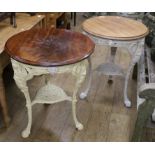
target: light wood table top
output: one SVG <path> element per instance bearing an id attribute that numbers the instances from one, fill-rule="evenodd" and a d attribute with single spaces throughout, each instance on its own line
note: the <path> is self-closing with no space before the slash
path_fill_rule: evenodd
<path id="1" fill-rule="evenodd" d="M 19 33 L 11 37 L 6 43 L 5 47 L 5 51 L 14 59 L 23 63 L 33 65 L 46 67 L 59 66 L 71 64 L 78 62 L 87 58 L 93 53 L 95 46 L 94 42 L 88 37 L 87 36 L 83 34 L 78 32 L 74 32 L 70 30 L 60 29 L 51 28 L 49 29 L 33 29 L 22 32 Z"/>
<path id="2" fill-rule="evenodd" d="M 85 20 L 82 26 L 84 31 L 85 31 L 93 35 L 100 37 L 109 39 L 122 40 L 132 40 L 142 38 L 146 36 L 149 32 L 148 28 L 145 25 L 138 21 L 131 19 L 123 17 L 117 16 L 97 16 L 99 17 L 95 17 Z"/>

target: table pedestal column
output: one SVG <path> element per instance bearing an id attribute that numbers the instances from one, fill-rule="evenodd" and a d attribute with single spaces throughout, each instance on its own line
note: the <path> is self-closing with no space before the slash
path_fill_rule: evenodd
<path id="1" fill-rule="evenodd" d="M 111 53 L 109 62 L 112 63 L 113 66 L 115 62 L 116 50 L 117 52 L 117 47 L 111 47 Z M 113 76 L 109 75 L 108 83 L 111 84 L 113 83 L 112 77 Z"/>

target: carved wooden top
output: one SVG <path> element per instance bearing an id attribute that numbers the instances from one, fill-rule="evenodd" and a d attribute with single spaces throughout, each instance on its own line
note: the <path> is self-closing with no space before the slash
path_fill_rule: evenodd
<path id="1" fill-rule="evenodd" d="M 82 25 L 84 30 L 85 31 L 93 35 L 100 37 L 109 39 L 122 40 L 132 40 L 142 38 L 146 36 L 149 32 L 147 27 L 143 24 L 142 23 L 135 20 L 123 17 L 117 16 L 97 16 L 99 17 L 94 17 L 86 20 Z"/>
<path id="2" fill-rule="evenodd" d="M 23 63 L 29 64 L 32 65 L 49 67 L 52 66 L 58 66 L 70 64 L 75 63 L 84 59 L 88 57 L 93 53 L 95 46 L 95 45 L 92 40 L 88 37 L 78 32 L 74 32 L 69 30 L 52 28 L 50 29 L 33 29 L 19 33 L 10 38 L 6 43 L 5 47 L 5 51 L 14 59 Z"/>

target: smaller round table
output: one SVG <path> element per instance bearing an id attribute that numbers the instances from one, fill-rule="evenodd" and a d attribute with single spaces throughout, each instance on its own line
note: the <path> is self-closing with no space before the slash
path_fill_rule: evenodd
<path id="1" fill-rule="evenodd" d="M 90 55 L 94 52 L 95 45 L 92 40 L 88 37 L 82 34 L 77 32 L 73 32 L 69 30 L 50 28 L 52 29 L 33 29 L 19 33 L 10 38 L 6 43 L 5 47 L 5 51 L 10 55 L 12 64 L 14 71 L 14 78 L 19 89 L 23 92 L 26 99 L 26 105 L 28 112 L 28 123 L 26 129 L 21 133 L 24 138 L 29 136 L 31 130 L 32 120 L 32 106 L 37 103 L 46 103 L 51 104 L 62 101 L 67 100 L 72 102 L 72 108 L 73 118 L 77 129 L 83 129 L 83 125 L 77 120 L 76 113 L 76 104 L 77 100 L 76 96 L 79 88 L 84 80 L 86 75 L 87 68 L 88 66 L 87 82 L 87 86 L 85 90 L 81 95 L 83 98 L 87 96 L 91 82 L 91 64 Z M 50 73 L 52 75 L 56 73 L 70 73 L 76 77 L 76 81 L 75 86 L 72 97 L 68 96 L 61 88 L 52 84 L 48 81 L 46 85 L 39 89 L 33 101 L 31 100 L 27 84 L 27 81 L 38 75 L 48 74 Z"/>
<path id="2" fill-rule="evenodd" d="M 84 31 L 83 33 L 89 36 L 94 40 L 96 44 L 103 45 L 107 45 L 111 47 L 111 55 L 109 61 L 109 62 L 100 65 L 97 69 L 99 71 L 106 75 L 110 75 L 110 80 L 108 81 L 112 81 L 111 78 L 114 75 L 124 75 L 124 72 L 119 65 L 115 64 L 114 65 L 114 60 L 116 53 L 117 47 L 123 47 L 127 48 L 129 53 L 131 57 L 131 61 L 125 77 L 124 96 L 124 102 L 127 107 L 131 107 L 131 101 L 128 99 L 127 94 L 127 89 L 129 77 L 132 70 L 135 64 L 139 61 L 141 54 L 144 49 L 144 44 L 145 36 L 149 33 L 148 29 L 145 25 L 138 21 L 123 17 L 115 16 L 98 16 L 100 17 L 95 17 L 88 19 L 84 22 L 82 26 Z"/>

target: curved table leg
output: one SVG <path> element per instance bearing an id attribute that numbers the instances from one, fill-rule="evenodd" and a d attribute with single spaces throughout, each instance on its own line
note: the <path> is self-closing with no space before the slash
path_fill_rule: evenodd
<path id="1" fill-rule="evenodd" d="M 88 77 L 86 77 L 87 85 L 85 91 L 83 91 L 80 95 L 80 99 L 85 99 L 87 96 L 91 86 L 92 78 L 92 66 L 91 59 L 89 56 L 88 61 L 88 72 L 86 76 Z"/>
<path id="2" fill-rule="evenodd" d="M 27 79 L 28 73 L 25 68 L 21 66 L 17 63 L 12 62 L 12 63 L 14 70 L 14 78 L 16 83 L 18 87 L 23 93 L 25 97 L 26 101 L 26 105 L 28 113 L 28 122 L 27 126 L 23 132 L 22 133 L 22 137 L 25 138 L 29 136 L 31 131 L 32 119 L 32 106 L 30 97 L 28 88 L 27 83 Z"/>
<path id="3" fill-rule="evenodd" d="M 136 63 L 131 63 L 127 71 L 127 73 L 125 77 L 125 81 L 124 92 L 124 103 L 126 107 L 131 107 L 131 102 L 128 98 L 127 91 L 129 78 L 130 76 L 130 74 L 135 64 Z"/>
<path id="4" fill-rule="evenodd" d="M 76 79 L 76 83 L 75 88 L 73 93 L 72 102 L 72 111 L 73 117 L 76 127 L 78 130 L 82 130 L 83 129 L 83 125 L 79 122 L 76 116 L 76 109 L 77 97 L 76 97 L 78 90 L 80 87 L 85 78 L 86 74 L 85 73 L 87 72 L 83 72 L 83 70 L 84 69 L 80 68 L 80 73 L 75 76 L 77 76 Z M 87 67 L 85 65 L 85 71 Z"/>
<path id="5" fill-rule="evenodd" d="M 25 94 L 26 100 L 26 105 L 28 113 L 28 122 L 27 126 L 22 133 L 22 137 L 25 138 L 29 136 L 31 131 L 32 121 L 32 107 L 31 102 L 29 98 L 28 91 L 26 90 L 24 94 Z"/>
<path id="6" fill-rule="evenodd" d="M 144 45 L 145 44 L 141 43 L 137 45 L 132 47 L 133 46 L 129 47 L 129 51 L 132 50 L 130 51 L 135 51 L 135 53 L 132 57 L 132 58 L 131 62 L 127 71 L 127 73 L 125 77 L 124 93 L 124 103 L 126 107 L 131 107 L 131 102 L 128 98 L 127 91 L 128 93 L 127 88 L 128 90 L 128 85 L 130 74 L 132 70 L 136 64 L 139 60 L 142 52 L 143 49 L 144 51 Z"/>
<path id="7" fill-rule="evenodd" d="M 45 69 L 41 70 L 36 70 L 38 69 L 30 70 L 32 69 L 31 67 L 29 68 L 25 67 L 19 63 L 13 60 L 12 59 L 12 63 L 14 70 L 14 78 L 18 87 L 23 92 L 26 99 L 26 105 L 28 112 L 28 122 L 27 126 L 23 132 L 22 133 L 22 137 L 26 138 L 27 137 L 28 137 L 31 131 L 32 119 L 32 105 L 33 105 L 31 101 L 27 84 L 27 81 L 33 78 L 34 75 L 49 74 L 49 71 Z M 79 122 L 76 116 L 76 108 L 77 98 L 76 96 L 79 88 L 84 80 L 86 76 L 86 71 L 88 63 L 84 62 L 85 63 L 81 62 L 83 63 L 79 63 L 72 68 L 62 68 L 64 69 L 58 71 L 57 73 L 62 73 L 66 72 L 71 73 L 76 77 L 76 83 L 75 88 L 73 92 L 72 101 L 72 109 L 73 119 L 78 130 L 82 130 L 83 129 L 83 125 Z M 64 70 L 65 69 L 67 70 Z"/>
<path id="8" fill-rule="evenodd" d="M 17 77 L 14 77 L 17 85 L 22 92 L 23 92 L 26 99 L 26 104 L 28 115 L 28 122 L 27 126 L 23 132 L 22 133 L 22 137 L 25 138 L 29 136 L 31 131 L 32 121 L 32 106 L 29 94 L 27 83 L 28 82 L 24 81 L 21 83 L 18 82 L 19 78 L 17 81 L 16 78 Z"/>

